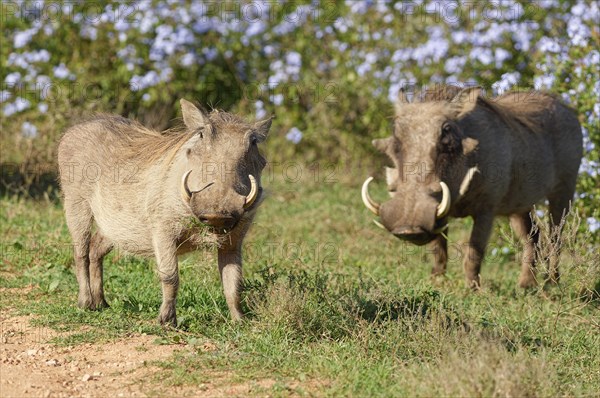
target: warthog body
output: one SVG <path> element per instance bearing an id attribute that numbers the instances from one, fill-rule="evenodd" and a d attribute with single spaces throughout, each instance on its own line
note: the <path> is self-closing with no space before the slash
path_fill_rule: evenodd
<path id="1" fill-rule="evenodd" d="M 155 257 L 164 295 L 159 316 L 160 323 L 176 325 L 176 299 L 179 281 L 177 255 L 202 247 L 218 247 L 218 264 L 227 303 L 234 321 L 240 318 L 241 246 L 261 199 L 260 174 L 266 163 L 256 145 L 265 139 L 271 124 L 271 119 L 251 124 L 229 113 L 216 111 L 206 114 L 187 101 L 181 100 L 185 129 L 161 133 L 147 129 L 138 123 L 118 116 L 103 115 L 72 127 L 65 132 L 58 147 L 58 159 L 67 225 L 72 236 L 79 292 L 78 303 L 81 308 L 97 309 L 107 306 L 103 293 L 102 258 L 115 247 L 134 254 Z"/>
<path id="2" fill-rule="evenodd" d="M 435 256 L 434 274 L 445 273 L 447 258 L 447 241 L 446 236 L 447 218 L 472 216 L 474 223 L 463 261 L 467 283 L 474 288 L 480 286 L 480 268 L 495 215 L 510 216 L 511 225 L 524 245 L 519 285 L 526 288 L 535 284 L 535 246 L 538 240 L 538 229 L 534 227 L 531 214 L 534 205 L 545 198 L 549 201 L 550 222 L 558 238 L 561 219 L 568 210 L 573 196 L 582 153 L 582 138 L 581 127 L 574 112 L 553 96 L 538 92 L 506 94 L 491 100 L 481 97 L 479 88 L 459 89 L 450 87 L 428 93 L 422 100 L 409 103 L 402 92 L 399 97 L 392 137 L 372 141 L 374 146 L 390 158 L 396 167 L 387 169 L 387 183 L 392 199 L 380 205 L 371 200 L 368 193 L 369 178 L 363 185 L 363 199 L 368 207 L 381 217 L 381 222 L 386 229 L 399 238 L 418 244 L 433 243 Z M 552 280 L 558 280 L 558 249 L 549 257 Z"/>

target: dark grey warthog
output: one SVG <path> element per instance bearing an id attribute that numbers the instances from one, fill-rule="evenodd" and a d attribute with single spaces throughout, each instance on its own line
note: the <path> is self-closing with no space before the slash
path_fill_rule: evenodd
<path id="1" fill-rule="evenodd" d="M 159 317 L 160 323 L 176 325 L 176 299 L 179 282 L 177 255 L 208 245 L 218 248 L 218 264 L 227 303 L 233 319 L 238 320 L 242 316 L 239 293 L 242 274 L 241 245 L 263 196 L 259 177 L 266 163 L 256 145 L 266 139 L 272 119 L 250 124 L 227 112 L 215 111 L 207 114 L 182 98 L 181 103 L 185 130 L 160 133 L 147 129 L 138 123 L 118 116 L 100 116 L 70 128 L 63 136 L 58 147 L 58 159 L 67 225 L 73 238 L 77 280 L 79 284 L 78 304 L 81 308 L 98 309 L 107 306 L 103 291 L 103 258 L 114 246 L 128 252 L 156 258 L 163 296 Z M 94 222 L 97 231 L 91 235 Z"/>
<path id="2" fill-rule="evenodd" d="M 524 245 L 519 285 L 526 288 L 535 284 L 535 248 L 538 238 L 537 228 L 533 228 L 531 214 L 533 205 L 545 198 L 549 200 L 550 222 L 555 229 L 568 210 L 573 196 L 582 153 L 582 138 L 581 127 L 574 112 L 553 96 L 538 92 L 506 94 L 491 101 L 480 96 L 480 87 L 462 89 L 452 88 L 427 94 L 422 101 L 409 103 L 403 93 L 398 97 L 393 135 L 389 138 L 374 140 L 373 145 L 391 159 L 396 167 L 387 169 L 387 183 L 392 199 L 380 205 L 373 201 L 368 194 L 368 185 L 372 177 L 363 184 L 362 195 L 365 205 L 381 218 L 382 226 L 397 237 L 419 245 L 433 242 L 436 257 L 433 274 L 445 273 L 447 258 L 447 240 L 443 233 L 447 227 L 447 218 L 472 216 L 474 224 L 464 259 L 464 270 L 468 284 L 474 288 L 480 285 L 480 268 L 495 215 L 510 216 L 511 225 Z M 550 278 L 558 279 L 558 250 L 549 257 Z"/>

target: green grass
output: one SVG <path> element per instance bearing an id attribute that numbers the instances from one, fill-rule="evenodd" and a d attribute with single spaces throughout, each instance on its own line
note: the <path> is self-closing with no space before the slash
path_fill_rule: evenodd
<path id="1" fill-rule="evenodd" d="M 596 395 L 600 389 L 600 249 L 587 243 L 586 237 L 568 235 L 562 263 L 563 278 L 559 286 L 525 292 L 515 287 L 520 267 L 514 255 L 521 252 L 504 220 L 498 220 L 482 272 L 483 290 L 475 295 L 464 287 L 459 245 L 468 238 L 470 220 L 452 221 L 450 232 L 451 247 L 448 274 L 444 278 L 430 279 L 431 257 L 425 249 L 404 244 L 375 227 L 360 200 L 358 185 L 346 182 L 322 183 L 307 180 L 294 183 L 276 178 L 269 183 L 270 197 L 266 200 L 246 241 L 244 306 L 247 316 L 242 324 L 231 324 L 219 280 L 214 252 L 196 253 L 180 259 L 181 289 L 177 304 L 179 330 L 162 330 L 156 322 L 161 296 L 153 262 L 114 252 L 105 259 L 105 293 L 112 308 L 99 312 L 80 311 L 76 306 L 77 290 L 69 237 L 59 204 L 4 197 L 1 201 L 2 262 L 0 266 L 0 288 L 35 286 L 27 295 L 15 296 L 10 289 L 0 289 L 0 311 L 9 308 L 36 315 L 37 323 L 72 332 L 54 342 L 63 345 L 109 341 L 136 333 L 156 334 L 156 344 L 183 343 L 195 348 L 158 364 L 165 369 L 154 382 L 175 385 L 199 385 L 220 372 L 227 375 L 222 384 L 275 380 L 273 387 L 257 386 L 251 390 L 257 395 L 287 396 L 296 395 L 375 397 L 406 396 L 519 396 Z M 201 348 L 207 340 L 217 348 L 208 351 Z"/>

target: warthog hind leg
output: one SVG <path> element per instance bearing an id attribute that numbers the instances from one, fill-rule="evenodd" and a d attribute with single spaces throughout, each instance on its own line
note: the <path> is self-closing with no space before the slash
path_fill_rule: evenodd
<path id="1" fill-rule="evenodd" d="M 91 239 L 89 259 L 90 259 L 90 269 L 89 273 L 90 277 L 90 286 L 92 302 L 91 307 L 93 309 L 99 309 L 106 308 L 109 306 L 104 297 L 103 284 L 103 258 L 113 249 L 113 244 L 99 232 L 96 232 Z"/>
<path id="2" fill-rule="evenodd" d="M 563 191 L 548 196 L 549 203 L 550 221 L 550 246 L 547 253 L 548 261 L 549 283 L 558 283 L 560 278 L 559 264 L 562 242 L 561 237 L 564 224 L 564 220 L 570 209 L 570 202 L 574 192 L 574 187 L 564 187 Z"/>
<path id="3" fill-rule="evenodd" d="M 93 303 L 90 285 L 90 266 L 89 255 L 92 221 L 92 215 L 91 210 L 87 202 L 83 200 L 73 200 L 66 196 L 64 203 L 66 222 L 72 238 L 74 250 L 75 271 L 79 287 L 78 300 L 78 306 L 83 309 L 91 309 Z"/>
<path id="4" fill-rule="evenodd" d="M 537 252 L 536 254 L 539 237 L 539 231 L 532 219 L 530 212 L 520 214 L 514 214 L 510 216 L 510 223 L 513 230 L 519 239 L 523 246 L 523 250 L 521 262 L 521 273 L 519 278 L 518 285 L 523 288 L 528 288 L 536 285 L 535 271 Z"/>

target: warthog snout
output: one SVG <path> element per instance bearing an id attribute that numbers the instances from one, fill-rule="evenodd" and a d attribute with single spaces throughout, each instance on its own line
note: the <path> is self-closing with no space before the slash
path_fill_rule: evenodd
<path id="1" fill-rule="evenodd" d="M 262 192 L 262 188 L 258 184 L 255 177 L 252 174 L 248 175 L 249 183 L 249 193 L 246 195 L 240 195 L 230 190 L 224 189 L 225 185 L 218 187 L 214 181 L 206 184 L 200 190 L 193 190 L 189 188 L 188 181 L 192 170 L 188 170 L 183 176 L 181 182 L 181 196 L 184 202 L 188 204 L 191 208 L 193 213 L 200 222 L 212 228 L 212 232 L 219 234 L 225 234 L 231 231 L 238 223 L 242 217 L 244 212 L 251 211 L 254 205 L 258 203 Z M 207 201 L 213 203 L 212 208 L 206 208 Z M 214 206 L 215 202 L 225 207 Z M 214 187 L 218 188 L 213 192 Z"/>
<path id="2" fill-rule="evenodd" d="M 430 233 L 426 231 L 420 227 L 406 226 L 400 226 L 391 231 L 393 235 L 400 239 L 405 240 L 418 245 L 422 245 L 428 243 L 435 238 L 435 235 Z"/>
<path id="3" fill-rule="evenodd" d="M 228 231 L 234 228 L 240 217 L 231 215 L 205 213 L 198 216 L 199 221 L 208 226 L 215 228 L 216 231 Z"/>
<path id="4" fill-rule="evenodd" d="M 390 201 L 379 204 L 370 197 L 368 187 L 373 178 L 369 176 L 363 184 L 361 194 L 363 202 L 367 208 L 380 218 L 381 222 L 374 220 L 376 225 L 390 232 L 396 237 L 421 246 L 431 241 L 447 228 L 447 215 L 450 209 L 451 199 L 450 191 L 447 184 L 442 181 L 439 182 L 440 189 L 439 194 L 416 189 L 412 186 L 406 186 L 401 195 L 394 195 Z M 439 200 L 433 197 L 439 195 Z"/>

